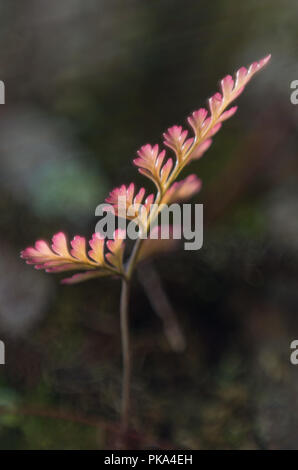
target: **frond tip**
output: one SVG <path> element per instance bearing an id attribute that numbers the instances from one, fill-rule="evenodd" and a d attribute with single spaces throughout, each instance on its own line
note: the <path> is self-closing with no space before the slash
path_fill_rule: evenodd
<path id="1" fill-rule="evenodd" d="M 139 167 L 139 172 L 152 180 L 161 192 L 168 188 L 178 171 L 193 160 L 200 158 L 208 149 L 212 142 L 212 137 L 218 132 L 221 127 L 223 122 L 233 116 L 237 110 L 237 106 L 228 107 L 242 93 L 245 87 L 252 77 L 267 64 L 271 56 L 269 55 L 258 62 L 253 62 L 248 68 L 242 67 L 236 72 L 234 80 L 229 74 L 221 80 L 221 88 L 220 92 L 216 92 L 208 101 L 209 110 L 202 108 L 195 111 L 188 117 L 187 121 L 193 132 L 193 136 L 189 136 L 189 131 L 177 125 L 171 127 L 163 134 L 164 140 L 164 145 L 174 152 L 174 157 L 177 163 L 174 165 L 172 158 L 166 159 L 166 155 L 165 150 L 160 151 L 158 145 L 152 146 L 148 144 L 142 147 L 138 152 L 138 158 L 134 160 L 134 164 Z M 167 160 L 165 164 L 163 162 Z"/>
<path id="2" fill-rule="evenodd" d="M 70 271 L 85 271 L 64 280 L 61 282 L 71 284 L 98 277 L 121 274 L 124 246 L 123 239 L 119 245 L 117 239 L 118 233 L 114 233 L 115 240 L 111 240 L 115 245 L 106 244 L 110 252 L 106 256 L 104 252 L 105 248 L 104 238 L 99 233 L 95 233 L 89 243 L 91 250 L 86 253 L 86 242 L 85 237 L 75 236 L 71 242 L 71 250 L 69 250 L 67 240 L 64 233 L 60 232 L 53 236 L 51 248 L 45 240 L 38 240 L 33 247 L 29 247 L 21 252 L 21 258 L 25 259 L 27 264 L 35 265 L 35 269 L 43 269 L 49 273 L 56 273 Z M 116 258 L 117 263 L 113 262 Z"/>

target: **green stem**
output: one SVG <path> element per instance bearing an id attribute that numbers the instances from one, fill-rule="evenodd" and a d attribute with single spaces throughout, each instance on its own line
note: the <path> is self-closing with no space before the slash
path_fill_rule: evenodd
<path id="1" fill-rule="evenodd" d="M 130 409 L 131 367 L 130 341 L 129 334 L 129 320 L 128 316 L 129 314 L 128 310 L 129 302 L 130 284 L 128 280 L 123 278 L 122 281 L 122 285 L 120 307 L 120 315 L 122 348 L 123 368 L 122 397 L 121 411 L 122 421 L 122 432 L 126 433 L 129 427 Z"/>

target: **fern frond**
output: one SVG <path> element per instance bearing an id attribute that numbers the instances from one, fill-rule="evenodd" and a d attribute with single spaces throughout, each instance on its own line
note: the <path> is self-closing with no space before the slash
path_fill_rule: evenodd
<path id="1" fill-rule="evenodd" d="M 26 264 L 34 264 L 36 269 L 42 269 L 49 273 L 56 273 L 77 270 L 87 271 L 68 279 L 63 280 L 64 283 L 72 283 L 95 277 L 114 275 L 122 272 L 122 265 L 119 261 L 115 264 L 110 260 L 109 255 L 104 256 L 104 238 L 96 232 L 88 243 L 92 249 L 86 254 L 86 242 L 85 237 L 75 236 L 71 242 L 71 250 L 69 251 L 67 239 L 64 233 L 60 232 L 53 236 L 51 248 L 45 240 L 38 240 L 33 247 L 29 247 L 21 252 L 21 257 L 26 260 Z M 114 246 L 112 251 L 114 256 L 118 256 L 117 249 L 118 245 Z M 122 246 L 120 250 L 125 250 Z M 123 259 L 119 256 L 119 260 Z M 116 243 L 116 241 L 110 241 Z"/>

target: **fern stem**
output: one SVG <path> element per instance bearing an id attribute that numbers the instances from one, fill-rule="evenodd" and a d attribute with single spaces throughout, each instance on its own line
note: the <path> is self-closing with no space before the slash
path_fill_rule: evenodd
<path id="1" fill-rule="evenodd" d="M 131 374 L 131 355 L 130 348 L 129 325 L 129 304 L 130 284 L 128 280 L 123 278 L 122 281 L 120 308 L 120 319 L 121 331 L 122 351 L 123 369 L 122 390 L 121 419 L 121 425 L 123 434 L 127 432 L 129 426 L 130 414 Z"/>

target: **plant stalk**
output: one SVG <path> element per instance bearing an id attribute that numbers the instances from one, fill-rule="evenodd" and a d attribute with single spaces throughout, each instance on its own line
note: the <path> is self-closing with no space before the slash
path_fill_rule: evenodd
<path id="1" fill-rule="evenodd" d="M 122 284 L 120 306 L 120 320 L 121 330 L 122 352 L 123 368 L 122 391 L 121 416 L 122 418 L 121 426 L 123 434 L 125 434 L 129 428 L 130 414 L 130 406 L 131 400 L 130 396 L 131 380 L 131 357 L 130 348 L 129 325 L 129 313 L 128 309 L 129 305 L 130 281 L 124 278 L 123 277 Z"/>

